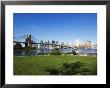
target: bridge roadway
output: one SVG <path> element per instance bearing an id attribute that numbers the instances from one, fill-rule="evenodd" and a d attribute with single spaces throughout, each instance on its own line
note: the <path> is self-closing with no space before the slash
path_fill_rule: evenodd
<path id="1" fill-rule="evenodd" d="M 37 43 L 33 42 L 30 44 L 41 44 L 50 45 L 61 46 L 71 48 L 73 47 L 62 45 L 58 45 L 50 43 L 51 44 L 47 43 Z M 14 41 L 14 43 L 21 43 L 25 44 L 27 42 L 22 42 Z"/>

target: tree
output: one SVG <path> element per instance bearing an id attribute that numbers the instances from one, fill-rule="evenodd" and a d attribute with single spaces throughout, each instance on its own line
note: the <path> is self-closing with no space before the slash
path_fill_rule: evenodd
<path id="1" fill-rule="evenodd" d="M 74 51 L 72 50 L 73 55 L 76 55 L 77 54 L 76 51 Z"/>
<path id="2" fill-rule="evenodd" d="M 17 50 L 22 50 L 22 45 L 20 43 L 16 43 L 14 46 L 14 49 Z"/>
<path id="3" fill-rule="evenodd" d="M 61 52 L 59 48 L 54 48 L 56 49 L 53 49 L 51 54 L 54 55 L 61 55 Z"/>

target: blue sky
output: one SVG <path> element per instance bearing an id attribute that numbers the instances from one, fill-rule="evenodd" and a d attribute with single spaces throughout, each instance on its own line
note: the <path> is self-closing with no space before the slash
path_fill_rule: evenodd
<path id="1" fill-rule="evenodd" d="M 97 39 L 97 14 L 93 13 L 15 13 L 14 16 L 14 36 L 17 37 L 23 36 L 29 34 L 30 34 L 37 40 L 51 40 L 53 37 L 53 40 L 65 42 L 71 42 L 71 43 L 75 41 L 76 39 L 80 39 L 81 41 L 86 40 L 90 40 L 95 43 L 96 43 Z"/>

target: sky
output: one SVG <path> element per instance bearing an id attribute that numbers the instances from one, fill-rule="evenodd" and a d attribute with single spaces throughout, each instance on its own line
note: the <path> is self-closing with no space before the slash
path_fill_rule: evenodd
<path id="1" fill-rule="evenodd" d="M 93 42 L 94 43 L 96 43 L 97 39 L 97 14 L 95 13 L 15 13 L 14 16 L 14 37 L 18 38 L 20 41 L 20 37 L 28 34 L 32 35 L 33 39 L 36 40 L 52 40 L 52 39 L 56 41 L 73 43 L 76 39 L 79 39 L 81 41 L 89 40 Z"/>

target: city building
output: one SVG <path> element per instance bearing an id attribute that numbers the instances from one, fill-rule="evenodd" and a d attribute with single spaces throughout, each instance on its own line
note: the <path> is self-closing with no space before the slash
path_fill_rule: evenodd
<path id="1" fill-rule="evenodd" d="M 77 48 L 80 46 L 80 40 L 78 39 L 76 39 L 74 43 L 74 47 Z"/>

